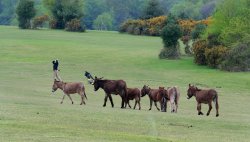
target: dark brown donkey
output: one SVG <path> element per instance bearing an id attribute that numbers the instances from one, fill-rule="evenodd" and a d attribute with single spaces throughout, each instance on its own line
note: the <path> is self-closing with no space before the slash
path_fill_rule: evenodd
<path id="1" fill-rule="evenodd" d="M 144 85 L 142 89 L 141 90 L 141 97 L 145 97 L 143 96 L 148 95 L 150 100 L 150 106 L 149 110 L 151 110 L 153 101 L 155 105 L 155 106 L 159 112 L 160 110 L 157 105 L 157 102 L 160 102 L 161 105 L 161 101 L 163 97 L 159 92 L 159 89 L 152 89 L 148 86 Z M 164 89 L 163 87 L 162 89 Z"/>
<path id="2" fill-rule="evenodd" d="M 140 90 L 137 88 L 127 88 L 127 102 L 125 106 L 126 108 L 127 103 L 131 109 L 130 103 L 129 105 L 129 100 L 131 100 L 135 99 L 135 103 L 134 108 L 135 110 L 137 103 L 139 106 L 139 111 L 141 109 L 140 100 L 141 96 L 140 95 Z"/>
<path id="3" fill-rule="evenodd" d="M 216 110 L 216 117 L 220 116 L 219 115 L 218 108 L 219 110 L 218 100 L 218 96 L 217 92 L 213 89 L 205 90 L 198 89 L 197 87 L 193 86 L 192 87 L 189 83 L 189 89 L 188 87 L 187 94 L 188 98 L 186 99 L 190 99 L 193 95 L 194 96 L 196 97 L 197 105 L 198 115 L 203 115 L 203 113 L 201 111 L 201 103 L 208 104 L 209 108 L 208 113 L 207 111 L 207 116 L 209 115 L 212 108 L 212 100 L 215 104 Z"/>
<path id="4" fill-rule="evenodd" d="M 100 88 L 102 88 L 105 92 L 106 95 L 105 95 L 103 107 L 107 106 L 106 105 L 106 104 L 108 97 L 111 103 L 112 107 L 114 107 L 113 100 L 111 94 L 120 95 L 122 99 L 121 106 L 121 108 L 125 108 L 125 104 L 127 101 L 127 89 L 126 82 L 122 80 L 103 80 L 102 78 L 98 78 L 96 76 L 93 83 L 94 87 L 94 91 L 96 91 Z"/>
<path id="5" fill-rule="evenodd" d="M 81 101 L 80 105 L 85 104 L 84 97 L 87 99 L 86 93 L 85 92 L 85 88 L 83 84 L 84 83 L 78 82 L 66 82 L 58 81 L 54 80 L 54 83 L 52 87 L 52 92 L 55 92 L 58 88 L 62 90 L 64 94 L 62 99 L 61 104 L 62 104 L 66 94 L 70 99 L 73 105 L 73 102 L 71 97 L 70 94 L 73 94 L 78 93 L 81 97 Z"/>

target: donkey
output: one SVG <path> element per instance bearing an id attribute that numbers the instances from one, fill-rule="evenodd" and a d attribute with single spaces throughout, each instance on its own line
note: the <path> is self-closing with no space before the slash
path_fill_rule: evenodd
<path id="1" fill-rule="evenodd" d="M 97 78 L 96 76 L 93 82 L 94 87 L 94 91 L 96 91 L 100 88 L 102 88 L 104 91 L 106 95 L 105 95 L 103 107 L 107 106 L 106 105 L 106 104 L 108 97 L 111 103 L 112 107 L 114 107 L 113 100 L 111 94 L 120 95 L 122 99 L 121 106 L 121 108 L 125 108 L 125 103 L 127 103 L 127 86 L 125 81 L 123 80 L 103 80 L 102 78 Z"/>
<path id="2" fill-rule="evenodd" d="M 180 96 L 180 92 L 177 86 L 173 86 L 175 87 L 169 87 L 166 89 L 163 88 L 165 87 L 159 87 L 159 92 L 162 96 L 166 96 L 168 102 L 169 100 L 171 107 L 171 113 L 177 113 L 178 105 Z"/>
<path id="3" fill-rule="evenodd" d="M 163 97 L 160 93 L 159 95 L 159 89 L 152 89 L 148 86 L 144 85 L 142 89 L 141 90 L 141 97 L 145 97 L 143 96 L 148 95 L 150 100 L 150 106 L 149 110 L 151 110 L 153 101 L 155 105 L 155 107 L 156 107 L 159 112 L 160 110 L 160 108 L 158 108 L 157 103 L 158 102 L 160 102 L 160 105 L 162 101 L 161 101 L 164 96 Z"/>
<path id="4" fill-rule="evenodd" d="M 189 99 L 193 96 L 197 97 L 196 98 L 197 104 L 198 115 L 203 115 L 203 113 L 201 111 L 201 103 L 208 104 L 209 108 L 208 113 L 207 111 L 207 116 L 209 115 L 212 108 L 212 100 L 215 104 L 216 110 L 216 117 L 220 116 L 219 115 L 218 108 L 219 110 L 218 98 L 218 94 L 215 89 L 203 90 L 196 88 L 198 87 L 192 86 L 189 84 L 189 87 L 187 91 L 187 97 L 188 95 L 187 99 Z"/>
<path id="5" fill-rule="evenodd" d="M 137 88 L 127 88 L 127 102 L 125 106 L 126 107 L 128 103 L 128 105 L 131 109 L 130 103 L 129 105 L 129 100 L 131 100 L 135 99 L 135 103 L 134 108 L 135 110 L 137 103 L 139 106 L 139 111 L 141 108 L 140 101 L 141 97 L 140 94 L 141 94 L 139 89 Z"/>
<path id="6" fill-rule="evenodd" d="M 80 105 L 85 104 L 86 104 L 84 100 L 84 98 L 88 99 L 87 98 L 85 91 L 85 88 L 83 84 L 84 83 L 78 82 L 66 82 L 54 80 L 54 83 L 52 87 L 52 92 L 55 92 L 58 88 L 62 90 L 64 94 L 62 99 L 61 104 L 62 104 L 64 99 L 66 95 L 68 96 L 72 103 L 72 104 L 74 103 L 70 95 L 71 94 L 73 94 L 78 93 L 81 97 L 81 101 Z"/>

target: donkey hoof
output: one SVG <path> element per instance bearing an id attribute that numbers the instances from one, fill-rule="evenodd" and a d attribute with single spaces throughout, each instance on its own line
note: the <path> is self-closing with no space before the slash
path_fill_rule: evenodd
<path id="1" fill-rule="evenodd" d="M 209 116 L 209 113 L 205 114 L 208 116 Z"/>
<path id="2" fill-rule="evenodd" d="M 203 115 L 203 113 L 201 112 L 199 112 L 198 115 Z"/>
<path id="3" fill-rule="evenodd" d="M 60 102 L 61 105 L 63 102 Z"/>
<path id="4" fill-rule="evenodd" d="M 106 107 L 106 105 L 103 105 L 103 107 Z"/>
<path id="5" fill-rule="evenodd" d="M 220 116 L 218 115 L 220 114 L 216 114 L 216 117 Z"/>
<path id="6" fill-rule="evenodd" d="M 73 101 L 72 104 L 74 103 Z"/>

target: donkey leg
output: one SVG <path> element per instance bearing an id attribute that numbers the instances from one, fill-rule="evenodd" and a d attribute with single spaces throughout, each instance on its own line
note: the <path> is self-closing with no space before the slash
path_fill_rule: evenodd
<path id="1" fill-rule="evenodd" d="M 129 100 L 127 100 L 127 103 L 129 107 L 130 109 L 131 107 L 130 103 L 129 105 Z"/>
<path id="2" fill-rule="evenodd" d="M 157 102 L 154 102 L 155 105 L 158 111 L 160 111 L 160 110 L 157 105 Z"/>
<path id="3" fill-rule="evenodd" d="M 140 99 L 138 102 L 139 106 L 139 110 L 141 110 Z"/>
<path id="4" fill-rule="evenodd" d="M 70 95 L 68 93 L 67 95 L 71 101 L 73 105 L 73 101 Z"/>
<path id="5" fill-rule="evenodd" d="M 219 110 L 218 100 L 215 105 L 216 109 L 216 117 L 220 116 L 219 115 L 219 113 L 218 108 Z"/>
<path id="6" fill-rule="evenodd" d="M 62 100 L 61 99 L 61 104 L 62 104 L 64 99 L 66 95 L 67 94 L 64 94 Z"/>
<path id="7" fill-rule="evenodd" d="M 152 106 L 152 100 L 150 98 L 150 106 L 149 110 L 151 110 Z"/>
<path id="8" fill-rule="evenodd" d="M 106 106 L 107 98 L 108 100 L 108 95 L 106 93 L 104 100 L 103 108 L 104 107 Z"/>
<path id="9" fill-rule="evenodd" d="M 212 105 L 210 101 L 208 104 L 209 108 L 207 114 L 206 113 L 207 117 L 209 115 L 212 108 Z"/>
<path id="10" fill-rule="evenodd" d="M 203 115 L 203 113 L 201 111 L 201 103 L 197 103 L 198 116 L 199 115 Z"/>
<path id="11" fill-rule="evenodd" d="M 135 100 L 135 104 L 133 109 L 135 109 L 138 102 L 136 98 Z"/>
<path id="12" fill-rule="evenodd" d="M 108 97 L 111 103 L 112 107 L 114 107 L 113 100 L 111 95 L 108 95 Z"/>
<path id="13" fill-rule="evenodd" d="M 80 105 L 84 104 L 85 105 L 86 104 L 84 100 L 84 94 L 79 95 L 81 96 L 81 101 Z"/>

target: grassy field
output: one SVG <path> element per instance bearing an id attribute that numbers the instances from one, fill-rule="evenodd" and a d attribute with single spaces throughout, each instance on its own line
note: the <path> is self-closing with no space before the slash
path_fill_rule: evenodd
<path id="1" fill-rule="evenodd" d="M 223 142 L 241 142 L 250 140 L 250 73 L 230 73 L 195 65 L 190 57 L 183 57 L 179 60 L 158 60 L 158 54 L 162 46 L 160 37 L 134 36 L 112 32 L 88 31 L 84 33 L 72 33 L 54 30 L 20 30 L 15 27 L 0 26 L 0 137 L 0 141 L 26 142 L 33 141 L 39 142 L 88 141 L 102 142 L 155 141 L 206 142 L 216 141 Z M 152 110 L 148 112 L 149 100 L 147 96 L 141 99 L 142 110 L 120 109 L 121 99 L 117 96 L 113 96 L 115 107 L 111 108 L 109 100 L 106 107 L 102 107 L 104 96 L 102 89 L 94 93 L 93 86 L 88 84 L 83 74 L 86 70 L 99 77 L 110 79 L 124 79 L 129 87 L 136 87 L 141 88 L 145 83 L 153 88 L 160 86 L 179 86 L 181 90 L 181 96 L 178 114 L 164 113 L 158 112 L 154 106 Z M 88 98 L 86 106 L 79 106 L 80 98 L 77 94 L 72 96 L 75 104 L 71 105 L 69 99 L 65 97 L 64 104 L 60 104 L 62 93 L 59 89 L 55 95 L 51 95 L 52 77 L 52 65 L 51 61 L 57 57 L 60 61 L 60 75 L 64 81 L 81 81 L 85 83 Z M 215 109 L 212 109 L 210 116 L 197 116 L 196 103 L 194 98 L 186 100 L 186 90 L 189 83 L 198 84 L 202 88 L 215 88 L 219 93 L 220 116 L 215 118 Z M 202 104 L 202 111 L 206 113 L 208 106 Z"/>

